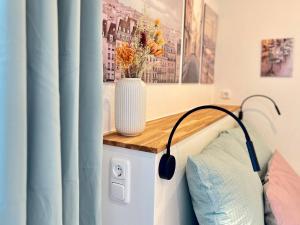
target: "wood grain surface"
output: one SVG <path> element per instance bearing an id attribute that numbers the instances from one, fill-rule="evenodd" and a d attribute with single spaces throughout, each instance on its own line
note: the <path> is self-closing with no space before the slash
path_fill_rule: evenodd
<path id="1" fill-rule="evenodd" d="M 148 152 L 156 154 L 166 149 L 166 145 L 171 131 L 173 127 L 177 121 L 185 112 L 165 117 L 147 122 L 145 130 L 141 135 L 134 137 L 126 137 L 121 135 L 116 132 L 112 132 L 108 134 L 104 135 L 103 142 L 104 144 L 114 146 L 130 149 Z M 226 116 L 226 114 L 220 111 L 208 109 L 206 110 L 202 110 L 195 112 L 187 117 L 180 125 L 177 129 L 174 136 L 172 141 L 172 145 L 177 143 L 199 131 L 203 129 Z M 223 105 L 221 106 L 232 112 L 238 111 L 239 106 L 227 106 Z"/>

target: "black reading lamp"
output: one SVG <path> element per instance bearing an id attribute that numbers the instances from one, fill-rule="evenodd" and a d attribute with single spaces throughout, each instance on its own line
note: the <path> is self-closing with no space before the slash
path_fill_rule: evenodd
<path id="1" fill-rule="evenodd" d="M 160 178 L 168 180 L 171 180 L 174 174 L 176 166 L 176 160 L 174 156 L 172 155 L 170 150 L 173 136 L 177 128 L 184 119 L 191 114 L 196 111 L 207 109 L 212 109 L 221 111 L 227 114 L 237 121 L 236 122 L 239 124 L 245 135 L 246 143 L 253 169 L 255 172 L 260 171 L 260 167 L 257 158 L 254 147 L 246 128 L 240 119 L 235 115 L 231 112 L 224 108 L 218 106 L 212 105 L 203 105 L 205 106 L 200 106 L 193 109 L 187 112 L 177 121 L 170 134 L 167 145 L 167 152 L 161 157 L 159 165 L 159 174 Z"/>
<path id="2" fill-rule="evenodd" d="M 265 95 L 261 95 L 257 94 L 258 95 L 252 95 L 244 99 L 240 107 L 239 118 L 241 121 L 243 118 L 243 107 L 245 103 L 248 99 L 256 97 L 260 97 L 268 99 L 273 103 L 276 110 L 279 116 L 280 114 L 281 116 L 281 113 L 275 101 L 271 98 Z"/>

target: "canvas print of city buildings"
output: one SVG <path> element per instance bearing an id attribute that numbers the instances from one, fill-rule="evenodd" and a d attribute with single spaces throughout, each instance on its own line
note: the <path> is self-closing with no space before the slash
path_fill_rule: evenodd
<path id="1" fill-rule="evenodd" d="M 215 62 L 216 46 L 217 34 L 218 20 L 218 16 L 206 3 L 205 5 L 204 13 L 203 30 L 203 39 L 202 56 L 201 71 L 201 75 L 200 82 L 204 84 L 210 84 L 214 83 L 214 68 Z"/>
<path id="2" fill-rule="evenodd" d="M 262 43 L 261 67 L 261 77 L 291 77 L 293 70 L 293 38 L 285 38 L 283 39 L 273 39 L 263 40 Z"/>
<path id="3" fill-rule="evenodd" d="M 121 71 L 116 67 L 115 56 L 115 51 L 117 47 L 124 43 L 129 42 L 135 30 L 136 24 L 140 17 L 145 16 L 152 20 L 159 18 L 161 21 L 161 25 L 165 42 L 163 56 L 155 58 L 149 58 L 149 63 L 154 64 L 142 73 L 142 79 L 147 83 L 175 83 L 179 82 L 181 52 L 182 22 L 182 14 L 183 0 L 103 0 L 103 19 L 102 23 L 103 29 L 102 33 L 103 39 L 103 60 L 104 82 L 113 82 L 119 80 L 121 77 Z"/>
<path id="4" fill-rule="evenodd" d="M 200 70 L 201 58 L 202 50 L 201 52 L 202 32 L 202 26 L 201 22 L 202 18 L 203 0 L 186 0 L 185 5 L 184 35 L 183 52 L 182 80 L 182 83 L 199 83 L 200 79 Z"/>

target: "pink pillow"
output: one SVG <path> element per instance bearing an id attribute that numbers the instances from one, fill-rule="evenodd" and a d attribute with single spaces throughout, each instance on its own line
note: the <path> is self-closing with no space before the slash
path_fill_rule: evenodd
<path id="1" fill-rule="evenodd" d="M 269 163 L 268 167 L 267 182 L 265 186 L 265 193 L 275 218 L 278 225 L 300 225 L 300 177 L 293 169 L 278 151 L 276 151 L 273 156 Z"/>

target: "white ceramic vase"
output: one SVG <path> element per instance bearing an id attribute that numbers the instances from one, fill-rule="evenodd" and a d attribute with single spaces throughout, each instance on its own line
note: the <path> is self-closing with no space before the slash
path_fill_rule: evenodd
<path id="1" fill-rule="evenodd" d="M 144 131 L 145 127 L 146 111 L 146 90 L 145 83 L 139 78 L 123 78 L 117 82 L 115 90 L 115 123 L 116 129 L 121 135 L 128 136 L 136 136 L 140 134 Z"/>

